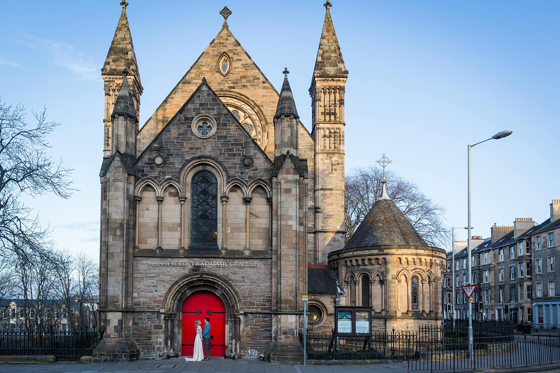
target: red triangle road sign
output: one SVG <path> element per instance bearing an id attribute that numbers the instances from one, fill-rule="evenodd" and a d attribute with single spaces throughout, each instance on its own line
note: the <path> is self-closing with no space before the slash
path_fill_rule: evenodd
<path id="1" fill-rule="evenodd" d="M 474 292 L 477 287 L 477 285 L 464 285 L 466 286 L 461 286 L 461 287 L 465 294 L 468 298 L 471 298 Z"/>

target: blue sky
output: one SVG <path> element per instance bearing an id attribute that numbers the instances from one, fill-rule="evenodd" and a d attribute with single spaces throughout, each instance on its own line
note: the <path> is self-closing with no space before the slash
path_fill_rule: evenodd
<path id="1" fill-rule="evenodd" d="M 467 226 L 467 144 L 477 143 L 504 129 L 513 130 L 513 135 L 503 140 L 487 142 L 472 149 L 473 234 L 489 236 L 491 224 L 511 225 L 515 217 L 531 217 L 539 223 L 548 218 L 550 200 L 560 198 L 560 174 L 557 160 L 560 135 L 560 51 L 558 47 L 560 2 L 551 0 L 508 1 L 349 1 L 333 0 L 331 11 L 349 74 L 346 97 L 346 171 L 371 165 L 385 153 L 393 162 L 389 168 L 417 184 L 424 193 L 447 209 L 445 218 L 449 226 Z M 58 247 L 98 257 L 100 194 L 99 173 L 102 157 L 103 84 L 100 73 L 120 15 L 119 1 L 1 1 L 3 19 L 0 28 L 0 99 L 11 104 L 24 104 L 30 113 L 47 106 L 50 119 L 62 124 L 51 137 L 51 155 L 75 170 L 73 176 L 78 191 L 67 201 L 48 196 L 26 201 L 52 230 Z M 217 34 L 223 22 L 219 12 L 225 4 L 234 12 L 229 19 L 230 30 L 277 89 L 281 88 L 284 66 L 290 70 L 290 81 L 302 120 L 309 129 L 311 115 L 308 91 L 324 17 L 324 0 L 312 1 L 164 1 L 131 0 L 127 10 L 144 90 L 141 100 L 141 126 Z"/>

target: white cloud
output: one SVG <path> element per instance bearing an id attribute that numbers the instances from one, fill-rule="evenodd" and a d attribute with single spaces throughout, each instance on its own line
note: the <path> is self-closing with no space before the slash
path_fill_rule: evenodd
<path id="1" fill-rule="evenodd" d="M 21 65 L 15 62 L 9 61 L 4 60 L 0 58 L 0 65 L 7 66 L 11 66 L 16 68 L 20 68 L 21 70 L 22 66 Z"/>
<path id="2" fill-rule="evenodd" d="M 56 41 L 30 36 L 24 40 L 20 40 L 21 43 L 31 48 L 44 47 L 52 56 L 55 66 L 67 69 L 74 73 L 82 80 L 92 80 L 96 81 L 100 79 L 99 69 L 93 61 L 93 57 L 74 47 L 70 44 L 63 41 Z"/>

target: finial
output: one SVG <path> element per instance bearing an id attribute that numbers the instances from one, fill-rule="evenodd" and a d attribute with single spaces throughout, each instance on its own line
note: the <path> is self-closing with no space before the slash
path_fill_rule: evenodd
<path id="1" fill-rule="evenodd" d="M 283 73 L 285 76 L 286 78 L 289 73 L 288 69 L 287 68 L 286 66 L 283 72 Z"/>
<path id="2" fill-rule="evenodd" d="M 387 157 L 385 153 L 383 153 L 381 159 L 377 160 L 376 163 L 378 163 L 383 169 L 383 180 L 384 184 L 386 182 L 385 175 L 385 169 L 392 161 Z"/>
<path id="3" fill-rule="evenodd" d="M 129 73 L 128 69 L 126 67 L 124 68 L 122 73 L 125 78 Z"/>
<path id="4" fill-rule="evenodd" d="M 332 5 L 329 0 L 327 0 L 325 4 L 324 5 L 327 11 L 328 11 L 331 6 L 332 8 Z"/>
<path id="5" fill-rule="evenodd" d="M 227 25 L 227 19 L 232 13 L 226 5 L 220 12 L 224 19 L 224 24 Z"/>
<path id="6" fill-rule="evenodd" d="M 120 2 L 120 4 L 123 8 L 123 10 L 126 10 L 126 8 L 129 4 L 130 3 L 126 2 L 126 0 L 124 0 Z"/>
<path id="7" fill-rule="evenodd" d="M 202 83 L 207 84 L 207 81 L 205 77 L 202 78 Z"/>

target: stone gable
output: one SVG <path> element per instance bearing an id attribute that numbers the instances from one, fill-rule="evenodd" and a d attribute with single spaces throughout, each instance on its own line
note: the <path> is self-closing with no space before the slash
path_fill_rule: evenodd
<path id="1" fill-rule="evenodd" d="M 274 146 L 273 119 L 276 109 L 279 94 L 227 27 L 224 27 L 180 81 L 144 125 L 138 135 L 138 151 L 142 152 L 159 132 L 176 113 L 197 88 L 204 77 L 220 97 L 225 96 L 229 97 L 229 93 L 234 93 L 235 98 L 242 99 L 256 106 L 256 111 L 260 111 L 267 133 L 266 146 L 263 147 L 267 154 L 272 157 Z M 219 71 L 219 61 L 225 52 L 229 58 L 230 68 L 226 75 Z"/>
<path id="2" fill-rule="evenodd" d="M 160 182 L 169 177 L 179 180 L 181 171 L 185 163 L 194 158 L 207 157 L 214 159 L 221 164 L 228 174 L 228 179 L 235 177 L 247 182 L 260 178 L 269 181 L 272 170 L 272 164 L 266 155 L 251 138 L 207 84 L 202 83 L 199 88 L 169 123 L 139 157 L 136 166 L 139 180 L 146 177 L 152 177 Z M 191 123 L 198 114 L 204 114 L 212 116 L 216 120 L 217 126 L 216 133 L 209 138 L 203 139 L 196 136 L 191 129 Z M 165 163 L 162 167 L 155 164 L 154 160 L 157 155 L 163 157 Z M 253 161 L 253 165 L 248 168 L 242 162 L 244 157 L 250 157 Z"/>

